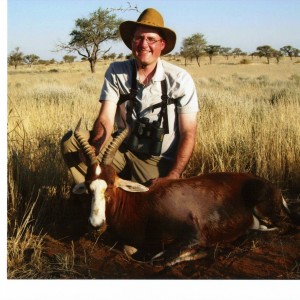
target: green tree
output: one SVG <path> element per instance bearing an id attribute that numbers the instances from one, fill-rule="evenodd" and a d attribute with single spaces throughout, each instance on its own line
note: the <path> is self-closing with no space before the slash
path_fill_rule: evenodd
<path id="1" fill-rule="evenodd" d="M 81 56 L 85 58 L 89 61 L 90 65 L 91 72 L 94 73 L 97 60 L 100 53 L 103 55 L 109 51 L 110 47 L 108 49 L 104 50 L 101 49 L 102 44 L 106 42 L 118 40 L 120 38 L 118 29 L 119 25 L 123 20 L 118 18 L 108 10 L 97 9 L 98 10 L 90 14 L 88 18 L 75 19 L 75 27 L 70 34 L 71 38 L 70 43 L 60 43 L 57 47 L 57 51 L 61 51 L 76 52 Z"/>
<path id="2" fill-rule="evenodd" d="M 76 58 L 76 56 L 69 55 L 65 55 L 64 57 L 63 55 L 63 60 L 65 63 L 69 63 L 70 64 L 74 62 Z"/>
<path id="3" fill-rule="evenodd" d="M 124 54 L 123 53 L 119 53 L 117 57 L 117 59 L 123 59 L 124 58 Z"/>
<path id="4" fill-rule="evenodd" d="M 238 57 L 244 52 L 239 48 L 234 48 L 231 53 L 232 53 L 235 59 L 236 55 Z"/>
<path id="5" fill-rule="evenodd" d="M 210 65 L 212 62 L 212 57 L 219 54 L 221 46 L 217 45 L 209 45 L 204 49 L 208 56 L 210 60 Z"/>
<path id="6" fill-rule="evenodd" d="M 200 68 L 200 58 L 205 52 L 206 45 L 207 43 L 205 39 L 203 34 L 194 34 L 191 36 L 183 40 L 183 45 L 181 49 L 181 53 L 185 58 L 188 57 L 192 58 L 195 57 L 198 65 Z"/>
<path id="7" fill-rule="evenodd" d="M 274 49 L 272 54 L 275 59 L 276 59 L 277 63 L 278 65 L 280 61 L 280 60 L 283 55 L 282 51 L 278 50 L 276 50 Z"/>
<path id="8" fill-rule="evenodd" d="M 8 57 L 8 64 L 14 66 L 16 70 L 17 68 L 17 66 L 21 64 L 22 64 L 23 60 L 23 53 L 19 51 L 21 49 L 18 47 L 16 47 L 15 50 L 10 53 Z"/>
<path id="9" fill-rule="evenodd" d="M 182 47 L 181 48 L 180 54 L 185 60 L 185 66 L 187 66 L 187 58 L 191 56 L 191 53 L 190 55 L 189 51 L 185 46 L 185 45 Z"/>
<path id="10" fill-rule="evenodd" d="M 293 48 L 293 54 L 295 58 L 298 57 L 299 57 L 300 51 L 299 49 L 295 48 Z"/>
<path id="11" fill-rule="evenodd" d="M 257 57 L 261 58 L 262 56 L 260 52 L 256 51 L 253 52 L 248 55 L 252 57 L 252 60 L 255 58 L 253 57 Z"/>
<path id="12" fill-rule="evenodd" d="M 263 45 L 263 46 L 256 47 L 258 48 L 256 49 L 261 57 L 265 57 L 267 58 L 267 62 L 269 65 L 270 61 L 270 58 L 273 57 L 275 49 L 274 50 L 271 46 L 267 45 Z"/>
<path id="13" fill-rule="evenodd" d="M 279 49 L 283 52 L 283 53 L 290 57 L 291 61 L 292 60 L 294 49 L 292 46 L 288 45 L 286 46 L 285 46 Z"/>
<path id="14" fill-rule="evenodd" d="M 229 56 L 231 55 L 230 52 L 231 48 L 229 47 L 221 47 L 219 53 L 224 56 L 225 56 L 228 61 Z"/>
<path id="15" fill-rule="evenodd" d="M 40 57 L 34 54 L 28 54 L 30 55 L 26 55 L 23 57 L 23 61 L 31 67 L 32 65 L 33 64 L 39 60 L 40 58 Z"/>
<path id="16" fill-rule="evenodd" d="M 46 65 L 55 64 L 56 62 L 56 60 L 55 59 L 47 60 L 39 59 L 38 62 L 38 64 Z"/>
<path id="17" fill-rule="evenodd" d="M 132 53 L 128 54 L 124 57 L 128 60 L 131 59 L 135 58 L 134 57 Z"/>
<path id="18" fill-rule="evenodd" d="M 116 53 L 110 53 L 108 56 L 109 59 L 114 60 L 115 60 L 117 56 Z"/>

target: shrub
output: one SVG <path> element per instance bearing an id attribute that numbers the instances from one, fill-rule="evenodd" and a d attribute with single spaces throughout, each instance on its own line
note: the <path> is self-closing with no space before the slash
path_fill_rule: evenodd
<path id="1" fill-rule="evenodd" d="M 241 64 L 251 64 L 252 63 L 249 59 L 245 59 L 245 58 L 241 60 L 240 63 Z"/>

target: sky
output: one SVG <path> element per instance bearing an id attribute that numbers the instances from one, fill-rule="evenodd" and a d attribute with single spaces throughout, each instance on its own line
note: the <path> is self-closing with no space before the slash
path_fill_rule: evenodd
<path id="1" fill-rule="evenodd" d="M 177 42 L 173 53 L 180 51 L 183 39 L 196 33 L 202 33 L 208 44 L 234 48 L 238 47 L 244 52 L 253 52 L 258 46 L 269 45 L 276 49 L 287 45 L 291 45 L 296 48 L 300 49 L 300 0 L 294 0 L 155 0 L 147 1 L 133 0 L 129 2 L 132 7 L 137 6 L 140 12 L 149 7 L 155 8 L 163 15 L 166 26 L 174 30 L 177 34 Z M 94 0 L 7 0 L 7 52 L 9 53 L 17 47 L 25 54 L 36 54 L 42 59 L 52 59 L 61 60 L 66 53 L 60 52 L 53 52 L 59 42 L 66 43 L 70 41 L 70 33 L 75 26 L 75 20 L 79 18 L 86 18 L 99 8 L 128 8 L 128 2 L 124 0 L 112 0 L 108 1 Z M 136 20 L 140 14 L 135 11 L 116 12 L 117 16 L 125 20 Z M 129 54 L 130 50 L 121 42 L 113 44 L 111 52 Z M 78 56 L 76 52 L 70 54 Z"/>

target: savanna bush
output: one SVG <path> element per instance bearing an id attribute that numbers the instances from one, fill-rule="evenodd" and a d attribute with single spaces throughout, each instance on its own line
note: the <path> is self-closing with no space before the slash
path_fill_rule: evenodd
<path id="1" fill-rule="evenodd" d="M 249 59 L 245 59 L 245 58 L 241 60 L 240 63 L 241 64 L 251 64 L 252 63 Z"/>

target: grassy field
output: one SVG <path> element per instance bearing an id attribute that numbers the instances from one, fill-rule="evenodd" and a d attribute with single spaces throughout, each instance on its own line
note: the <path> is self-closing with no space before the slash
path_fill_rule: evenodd
<path id="1" fill-rule="evenodd" d="M 58 257 L 54 265 L 45 264 L 42 257 L 44 233 L 53 231 L 70 196 L 70 188 L 72 181 L 63 162 L 60 152 L 60 139 L 66 131 L 73 129 L 81 116 L 87 129 L 91 127 L 99 109 L 98 98 L 104 74 L 109 62 L 98 62 L 95 75 L 90 73 L 88 63 L 73 63 L 44 66 L 21 66 L 16 69 L 9 67 L 8 72 L 8 255 L 8 278 L 34 278 L 51 277 L 51 272 L 62 270 L 69 272 L 72 268 L 73 257 Z M 205 172 L 226 171 L 250 171 L 271 180 L 284 190 L 287 195 L 292 194 L 299 198 L 300 188 L 300 61 L 285 58 L 278 64 L 272 62 L 268 66 L 263 59 L 253 61 L 249 58 L 249 64 L 240 64 L 241 58 L 231 58 L 215 57 L 211 65 L 206 57 L 202 59 L 200 69 L 194 61 L 184 67 L 184 60 L 170 60 L 188 70 L 193 76 L 197 89 L 201 110 L 198 117 L 198 132 L 196 148 L 184 176 L 191 176 Z"/>

